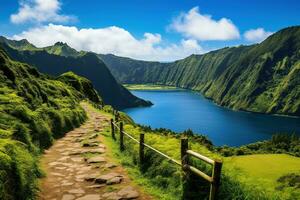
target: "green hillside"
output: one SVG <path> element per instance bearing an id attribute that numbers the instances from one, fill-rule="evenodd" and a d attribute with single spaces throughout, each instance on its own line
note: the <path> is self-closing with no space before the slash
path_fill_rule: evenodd
<path id="1" fill-rule="evenodd" d="M 128 84 L 157 84 L 168 85 L 196 90 L 201 92 L 208 98 L 210 98 L 218 104 L 224 106 L 234 109 L 273 114 L 295 115 L 300 117 L 300 53 L 300 26 L 284 29 L 274 34 L 261 43 L 249 46 L 241 46 L 221 49 L 201 55 L 192 55 L 184 59 L 170 63 L 164 63 L 140 61 L 111 55 L 99 55 L 110 69 L 112 73 L 120 82 Z"/>
<path id="2" fill-rule="evenodd" d="M 25 40 L 17 41 L 9 40 L 2 37 L 0 40 L 0 44 L 5 50 L 9 56 L 18 61 L 27 63 L 36 67 L 39 71 L 56 76 L 69 71 L 72 71 L 91 80 L 95 88 L 103 99 L 104 102 L 113 106 L 119 109 L 123 108 L 139 106 L 149 106 L 151 103 L 138 98 L 131 94 L 127 89 L 117 82 L 105 65 L 94 53 L 82 52 L 78 52 L 70 47 L 66 44 L 58 42 L 53 46 L 42 48 L 36 48 Z"/>
<path id="3" fill-rule="evenodd" d="M 1 48 L 0 51 L 0 199 L 14 200 L 32 199 L 37 189 L 37 178 L 42 175 L 38 167 L 38 157 L 43 150 L 51 145 L 56 138 L 62 137 L 64 133 L 80 125 L 86 118 L 86 114 L 79 104 L 80 101 L 86 98 L 97 104 L 103 104 L 102 100 L 94 89 L 90 81 L 84 78 L 78 76 L 71 72 L 61 75 L 57 78 L 52 78 L 40 73 L 34 68 L 26 64 L 14 61 L 9 58 Z"/>

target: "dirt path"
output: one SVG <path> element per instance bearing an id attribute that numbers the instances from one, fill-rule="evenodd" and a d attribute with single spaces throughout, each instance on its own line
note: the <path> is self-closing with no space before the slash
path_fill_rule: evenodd
<path id="1" fill-rule="evenodd" d="M 44 200 L 106 200 L 119 200 L 134 199 L 146 200 L 153 199 L 142 193 L 131 181 L 122 167 L 110 161 L 113 160 L 106 154 L 107 148 L 101 143 L 102 137 L 99 133 L 104 127 L 109 126 L 109 119 L 105 116 L 101 115 L 88 107 L 87 105 L 82 104 L 88 114 L 89 118 L 85 124 L 78 128 L 66 134 L 64 138 L 60 139 L 48 150 L 42 158 L 41 162 L 43 169 L 46 173 L 46 177 L 41 180 L 39 199 Z"/>

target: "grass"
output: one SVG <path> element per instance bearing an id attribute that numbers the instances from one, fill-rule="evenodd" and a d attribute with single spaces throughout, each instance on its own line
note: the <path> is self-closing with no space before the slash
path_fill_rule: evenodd
<path id="1" fill-rule="evenodd" d="M 232 171 L 230 172 L 239 174 L 238 178 L 241 182 L 249 185 L 258 186 L 264 189 L 267 193 L 272 194 L 276 196 L 281 196 L 282 199 L 287 199 L 292 198 L 291 195 L 298 194 L 298 197 L 300 197 L 300 193 L 299 189 L 294 190 L 291 188 L 287 188 L 282 191 L 275 190 L 281 183 L 277 181 L 280 177 L 291 173 L 300 174 L 300 158 L 284 154 L 258 154 L 260 155 L 255 155 L 237 156 L 225 158 L 225 170 Z"/>
<path id="2" fill-rule="evenodd" d="M 176 90 L 174 89 L 179 90 L 179 88 L 172 86 L 161 85 L 147 84 L 125 84 L 123 86 L 125 87 L 129 90 Z"/>

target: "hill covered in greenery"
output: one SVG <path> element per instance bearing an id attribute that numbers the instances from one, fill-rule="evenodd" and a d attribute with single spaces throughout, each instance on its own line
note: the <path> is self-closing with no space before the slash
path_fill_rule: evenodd
<path id="1" fill-rule="evenodd" d="M 206 97 L 211 99 L 218 104 L 224 106 L 234 109 L 273 114 L 279 114 L 300 116 L 300 27 L 298 26 L 284 29 L 274 34 L 261 43 L 255 45 L 226 48 L 214 51 L 201 55 L 192 55 L 184 59 L 170 63 L 149 62 L 120 57 L 112 55 L 98 55 L 106 64 L 114 75 L 120 82 L 128 84 L 158 84 L 174 86 L 199 91 Z"/>
<path id="2" fill-rule="evenodd" d="M 103 62 L 94 53 L 84 52 L 78 52 L 67 45 L 67 44 L 59 42 L 52 46 L 43 48 L 38 48 L 31 44 L 26 40 L 15 41 L 0 37 L 0 45 L 12 59 L 27 63 L 36 67 L 41 72 L 57 76 L 68 71 L 72 71 L 91 80 L 95 88 L 103 99 L 104 102 L 113 106 L 119 109 L 123 108 L 139 106 L 149 106 L 151 103 L 138 98 L 133 95 L 125 88 L 117 82 Z"/>
<path id="3" fill-rule="evenodd" d="M 65 73 L 56 78 L 39 73 L 36 69 L 26 64 L 11 60 L 4 51 L 0 47 L 0 199 L 12 200 L 15 199 L 33 199 L 37 188 L 37 178 L 42 175 L 38 167 L 38 157 L 43 150 L 51 145 L 56 138 L 62 137 L 64 133 L 78 126 L 86 120 L 86 114 L 79 104 L 81 100 L 88 99 L 94 103 L 102 105 L 103 101 L 94 88 L 90 81 L 71 72 Z"/>

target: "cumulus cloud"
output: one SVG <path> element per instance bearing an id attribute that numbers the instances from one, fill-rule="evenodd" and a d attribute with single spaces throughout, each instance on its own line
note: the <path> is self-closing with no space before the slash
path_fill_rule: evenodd
<path id="1" fill-rule="evenodd" d="M 78 50 L 92 51 L 98 53 L 104 54 L 111 53 L 116 55 L 129 57 L 137 59 L 147 60 L 170 61 L 183 58 L 192 54 L 199 54 L 204 52 L 203 50 L 196 40 L 192 39 L 185 40 L 181 40 L 179 44 L 173 44 L 163 45 L 162 39 L 160 34 L 146 33 L 144 34 L 143 38 L 139 39 L 135 38 L 130 32 L 122 28 L 114 26 L 94 29 L 92 28 L 86 28 L 79 29 L 74 26 L 69 26 L 50 24 L 30 29 L 12 37 L 14 39 L 26 39 L 38 47 L 42 47 L 52 45 L 58 41 L 65 42 L 72 47 Z"/>
<path id="2" fill-rule="evenodd" d="M 238 28 L 232 23 L 232 21 L 226 18 L 222 18 L 219 20 L 215 20 L 209 15 L 201 14 L 198 7 L 195 7 L 186 13 L 183 13 L 174 19 L 172 23 L 169 28 L 183 34 L 184 36 L 204 41 L 207 40 L 225 40 L 238 39 L 240 36 Z"/>
<path id="3" fill-rule="evenodd" d="M 274 33 L 272 32 L 266 31 L 262 28 L 258 28 L 256 29 L 251 29 L 245 32 L 244 35 L 245 39 L 251 42 L 260 42 L 262 41 L 272 34 Z"/>
<path id="4" fill-rule="evenodd" d="M 61 8 L 61 3 L 57 0 L 19 0 L 19 5 L 20 5 L 19 9 L 17 13 L 10 16 L 10 19 L 12 23 L 18 24 L 26 22 L 39 22 L 37 23 L 46 22 L 61 22 L 63 23 L 75 20 L 77 19 L 73 16 L 61 15 L 59 12 Z"/>

